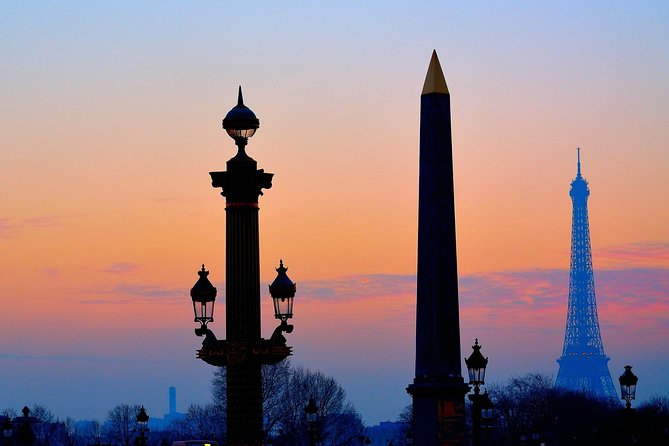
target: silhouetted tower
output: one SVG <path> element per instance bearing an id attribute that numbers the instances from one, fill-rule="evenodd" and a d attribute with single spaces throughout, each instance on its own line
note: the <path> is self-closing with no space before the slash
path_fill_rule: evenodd
<path id="1" fill-rule="evenodd" d="M 598 318 L 593 272 L 587 202 L 590 193 L 587 181 L 581 176 L 580 147 L 578 150 L 577 175 L 571 184 L 570 195 L 573 203 L 569 295 L 564 344 L 562 355 L 558 360 L 559 368 L 555 386 L 588 393 L 599 397 L 618 398 L 607 365 L 609 359 L 604 353 Z"/>
<path id="2" fill-rule="evenodd" d="M 169 415 L 173 417 L 176 413 L 176 388 L 172 386 L 170 387 L 169 388 Z"/>
<path id="3" fill-rule="evenodd" d="M 416 324 L 416 356 L 414 381 L 407 389 L 413 400 L 415 446 L 464 445 L 464 396 L 469 389 L 461 375 L 461 364 L 456 241 L 450 106 L 450 94 L 437 55 L 433 52 L 421 96 L 419 182 L 417 297 Z"/>

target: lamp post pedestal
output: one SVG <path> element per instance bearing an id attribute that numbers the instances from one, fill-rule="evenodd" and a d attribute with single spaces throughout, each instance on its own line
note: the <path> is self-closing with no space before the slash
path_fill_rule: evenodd
<path id="1" fill-rule="evenodd" d="M 629 444 L 635 444 L 634 431 L 634 409 L 632 408 L 631 401 L 635 399 L 636 391 L 636 387 L 638 382 L 638 378 L 632 371 L 632 366 L 626 364 L 625 368 L 625 372 L 619 377 L 619 381 L 621 390 L 621 398 L 626 402 L 626 407 L 624 410 L 624 414 L 629 442 Z"/>
<path id="2" fill-rule="evenodd" d="M 472 446 L 481 446 L 481 411 L 480 402 L 481 396 L 477 385 L 474 390 L 474 394 L 467 396 L 472 403 Z"/>

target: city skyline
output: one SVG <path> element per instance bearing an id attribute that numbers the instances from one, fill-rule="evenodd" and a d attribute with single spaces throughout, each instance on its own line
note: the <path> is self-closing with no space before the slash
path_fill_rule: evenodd
<path id="1" fill-rule="evenodd" d="M 662 371 L 669 366 L 669 217 L 664 203 L 669 201 L 669 137 L 665 123 L 669 110 L 667 5 L 660 3 L 483 5 L 426 3 L 429 15 L 405 2 L 315 6 L 308 3 L 187 6 L 174 2 L 140 4 L 0 4 L 1 48 L 11 62 L 1 74 L 1 143 L 0 285 L 4 304 L 0 350 L 0 409 L 40 403 L 62 416 L 103 418 L 106 410 L 120 403 L 143 403 L 150 413 L 161 414 L 165 388 L 180 388 L 180 403 L 205 403 L 213 370 L 198 361 L 188 292 L 203 262 L 215 286 L 224 290 L 224 211 L 220 195 L 211 188 L 208 172 L 221 169 L 236 149 L 219 124 L 243 85 L 245 101 L 262 122 L 247 150 L 275 179 L 260 201 L 261 284 L 270 284 L 281 257 L 297 285 L 292 362 L 336 377 L 368 424 L 395 418 L 410 400 L 403 390 L 413 377 L 418 165 L 418 112 L 420 92 L 430 54 L 436 47 L 452 97 L 454 169 L 463 357 L 477 336 L 490 360 L 487 378 L 491 383 L 534 370 L 556 376 L 567 306 L 571 205 L 567 189 L 574 172 L 576 146 L 580 146 L 594 196 L 589 208 L 600 324 L 614 382 L 628 362 L 639 377 L 638 398 L 669 394 L 669 382 Z M 266 338 L 275 326 L 268 292 L 262 288 L 262 333 Z M 223 332 L 223 307 L 217 305 L 213 330 Z"/>

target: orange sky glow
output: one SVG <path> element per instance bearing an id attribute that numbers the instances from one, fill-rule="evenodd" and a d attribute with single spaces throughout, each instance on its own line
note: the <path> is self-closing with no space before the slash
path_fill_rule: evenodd
<path id="1" fill-rule="evenodd" d="M 166 411 L 167 386 L 178 386 L 182 412 L 189 402 L 207 402 L 211 369 L 194 358 L 199 341 L 194 335 L 188 292 L 204 262 L 215 285 L 224 290 L 225 200 L 211 187 L 208 172 L 223 169 L 236 150 L 219 123 L 236 101 L 237 85 L 243 84 L 245 101 L 262 122 L 247 150 L 267 172 L 275 173 L 272 187 L 260 199 L 261 264 L 264 335 L 270 336 L 274 323 L 266 289 L 281 258 L 297 286 L 293 363 L 334 375 L 344 386 L 367 423 L 394 418 L 410 400 L 403 390 L 412 379 L 417 225 L 419 96 L 431 50 L 436 47 L 451 91 L 463 356 L 478 336 L 490 360 L 492 381 L 532 371 L 555 374 L 564 336 L 571 225 L 569 185 L 576 172 L 576 146 L 582 147 L 582 169 L 591 189 L 589 208 L 597 293 L 603 337 L 614 381 L 628 362 L 635 364 L 641 397 L 669 393 L 669 381 L 652 370 L 669 367 L 669 181 L 669 86 L 668 6 L 660 4 L 606 6 L 605 2 L 566 6 L 556 3 L 515 6 L 434 3 L 434 13 L 427 18 L 403 2 L 375 3 L 358 8 L 297 2 L 281 6 L 256 3 L 261 12 L 254 17 L 240 5 L 207 4 L 196 9 L 168 1 L 158 18 L 150 6 L 69 2 L 70 15 L 51 5 L 0 5 L 1 49 L 10 62 L 0 74 L 0 285 L 3 307 L 0 317 L 0 383 L 0 410 L 40 402 L 64 416 L 103 418 L 107 409 L 141 395 L 157 417 Z M 224 304 L 221 299 L 214 329 L 222 338 Z"/>

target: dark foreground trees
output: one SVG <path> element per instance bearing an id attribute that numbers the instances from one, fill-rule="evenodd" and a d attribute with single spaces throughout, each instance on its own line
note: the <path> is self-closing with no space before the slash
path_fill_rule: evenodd
<path id="1" fill-rule="evenodd" d="M 669 398 L 655 398 L 631 411 L 625 411 L 621 402 L 616 399 L 602 399 L 561 388 L 554 388 L 552 378 L 538 374 L 529 374 L 521 377 L 514 377 L 505 383 L 490 386 L 489 394 L 494 403 L 494 429 L 489 430 L 488 444 L 500 445 L 566 445 L 669 445 Z"/>
<path id="2" fill-rule="evenodd" d="M 314 372 L 301 368 L 292 367 L 288 360 L 272 366 L 263 366 L 263 405 L 265 417 L 265 430 L 267 438 L 272 440 L 274 445 L 279 446 L 287 445 L 296 446 L 309 444 L 306 429 L 305 408 L 310 398 L 314 398 L 318 406 L 320 439 L 322 446 L 357 445 L 357 438 L 363 428 L 361 418 L 355 409 L 347 399 L 345 391 L 334 379 L 319 372 Z M 221 412 L 225 412 L 225 368 L 221 368 L 216 371 L 212 384 L 215 404 Z"/>
<path id="3" fill-rule="evenodd" d="M 552 379 L 542 374 L 529 374 L 521 377 L 514 377 L 503 383 L 491 385 L 488 391 L 494 407 L 490 428 L 482 427 L 481 442 L 482 446 L 569 446 L 597 446 L 601 445 L 622 446 L 669 445 L 669 397 L 654 397 L 631 410 L 626 410 L 623 403 L 616 399 L 602 399 L 561 388 L 554 388 Z M 409 429 L 413 422 L 411 406 L 407 406 L 396 420 L 404 425 L 404 429 Z M 472 409 L 469 403 L 466 412 L 469 418 Z M 471 419 L 467 430 L 471 432 Z"/>

